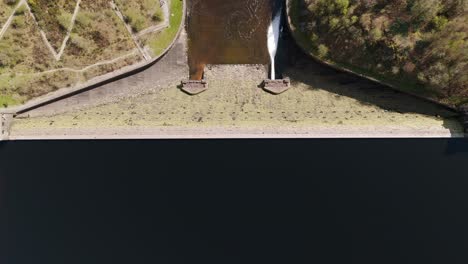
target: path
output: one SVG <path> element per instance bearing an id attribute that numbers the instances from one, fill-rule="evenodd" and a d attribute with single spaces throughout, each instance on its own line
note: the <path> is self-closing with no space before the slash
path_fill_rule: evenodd
<path id="1" fill-rule="evenodd" d="M 20 0 L 20 1 L 17 5 L 12 12 L 12 13 L 8 18 L 4 25 L 0 31 L 0 38 L 1 40 L 3 36 L 11 24 L 14 18 L 15 14 L 17 10 L 21 5 L 25 4 L 27 5 L 26 1 L 24 0 Z"/>
<path id="2" fill-rule="evenodd" d="M 10 15 L 2 28 L 0 32 L 0 39 L 1 39 L 10 26 L 13 20 L 17 10 L 20 7 L 24 4 L 38 29 L 43 40 L 43 41 L 54 58 L 59 61 L 65 49 L 75 24 L 77 15 L 80 9 L 81 0 L 77 0 L 67 33 L 58 52 L 53 48 L 50 42 L 49 42 L 45 33 L 39 26 L 38 22 L 26 0 L 20 0 L 20 1 Z M 113 0 L 110 2 L 111 6 L 118 16 L 123 22 L 130 34 L 138 50 L 147 62 L 151 57 L 141 46 L 138 41 L 138 37 L 142 36 L 149 33 L 158 31 L 168 27 L 170 15 L 169 5 L 166 0 L 160 0 L 164 16 L 164 21 L 157 25 L 147 28 L 135 35 L 132 31 L 130 27 L 125 21 L 122 14 Z M 51 73 L 61 71 L 83 72 L 91 68 L 98 66 L 112 63 L 132 55 L 136 53 L 134 49 L 132 52 L 110 60 L 98 62 L 80 69 L 75 69 L 67 67 L 55 69 L 33 74 L 34 75 L 38 75 Z M 16 73 L 20 75 L 32 75 L 30 74 Z"/>
<path id="3" fill-rule="evenodd" d="M 26 1 L 25 3 L 28 10 L 28 12 L 31 16 L 37 27 L 44 42 L 49 50 L 56 61 L 59 61 L 63 53 L 75 23 L 76 17 L 79 11 L 80 7 L 81 0 L 77 0 L 73 15 L 66 35 L 63 41 L 58 53 L 57 52 L 52 46 L 47 37 L 45 33 L 41 28 L 40 30 L 39 24 L 30 7 L 28 3 Z"/>
<path id="4" fill-rule="evenodd" d="M 144 35 L 162 30 L 168 27 L 169 27 L 170 13 L 169 4 L 167 1 L 163 0 L 161 0 L 161 7 L 163 11 L 164 21 L 158 25 L 152 26 L 141 31 L 137 33 L 137 36 L 140 37 Z"/>
<path id="5" fill-rule="evenodd" d="M 69 38 L 70 38 L 70 35 L 75 23 L 77 14 L 78 14 L 80 7 L 81 0 L 77 0 L 77 1 L 73 15 L 71 21 L 70 25 L 68 29 L 67 34 L 65 38 L 62 43 L 62 45 L 56 57 L 57 62 L 61 57 L 63 53 Z"/>
<path id="6" fill-rule="evenodd" d="M 114 63 L 122 59 L 129 57 L 138 53 L 138 49 L 135 49 L 130 52 L 121 56 L 117 57 L 113 59 L 101 61 L 87 66 L 83 68 L 79 69 L 77 69 L 66 67 L 55 69 L 48 70 L 46 71 L 35 73 L 14 73 L 17 75 L 28 75 L 28 76 L 32 75 L 34 75 L 32 76 L 52 73 L 60 71 L 69 71 L 77 73 L 81 73 L 91 68 L 103 65 L 110 64 Z M 11 73 L 7 73 L 8 75 Z"/>
<path id="7" fill-rule="evenodd" d="M 138 49 L 145 60 L 149 61 L 151 58 L 151 57 L 141 46 L 136 35 L 133 32 L 132 28 L 126 23 L 123 15 L 118 7 L 113 0 L 109 3 L 116 14 L 124 24 L 133 41 L 135 45 Z"/>

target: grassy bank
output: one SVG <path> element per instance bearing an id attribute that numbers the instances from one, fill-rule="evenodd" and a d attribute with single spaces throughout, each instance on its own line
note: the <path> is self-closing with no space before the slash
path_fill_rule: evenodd
<path id="1" fill-rule="evenodd" d="M 63 29 L 56 31 L 56 24 L 62 11 L 60 1 L 44 7 L 47 3 L 43 1 L 31 1 L 27 3 L 33 3 L 32 9 L 37 16 L 39 27 L 34 21 L 25 8 L 20 8 L 15 15 L 11 25 L 0 40 L 0 107 L 6 107 L 22 103 L 33 98 L 49 93 L 58 89 L 68 87 L 95 77 L 134 63 L 141 59 L 138 55 L 123 57 L 133 52 L 135 47 L 123 24 L 114 13 L 107 1 L 82 1 L 78 15 L 69 41 L 60 60 L 55 60 L 40 34 L 39 28 L 46 32 L 46 36 L 55 35 L 59 41 L 59 36 Z M 103 65 L 92 66 L 97 63 L 108 61 L 122 56 L 122 59 Z M 52 47 L 55 39 L 50 39 Z M 73 5 L 68 5 L 68 12 Z M 86 68 L 86 70 L 74 71 Z"/>
<path id="2" fill-rule="evenodd" d="M 289 0 L 289 11 L 292 33 L 299 45 L 306 51 L 318 59 L 339 67 L 344 68 L 389 84 L 403 91 L 439 101 L 448 105 L 457 106 L 468 102 L 468 78 L 466 74 L 468 67 L 467 16 L 467 1 L 441 1 L 437 0 L 391 1 L 384 2 L 355 0 Z"/>
<path id="3" fill-rule="evenodd" d="M 160 22 L 164 19 L 161 8 L 159 5 L 159 1 L 150 0 L 138 1 L 129 1 L 115 0 L 115 2 L 119 8 L 122 12 L 126 21 L 131 27 L 134 32 L 138 32 L 144 29 L 154 25 Z"/>
<path id="4" fill-rule="evenodd" d="M 25 6 L 16 13 L 11 25 L 0 40 L 0 108 L 7 107 L 23 103 L 33 98 L 47 94 L 61 88 L 69 87 L 89 80 L 94 77 L 102 75 L 132 64 L 142 60 L 142 56 L 135 52 L 137 48 L 125 26 L 112 9 L 107 0 L 82 0 L 71 34 L 64 51 L 59 60 L 55 60 L 40 34 L 40 30 L 44 31 L 52 46 L 56 48 L 60 45 L 71 16 L 67 15 L 73 11 L 74 5 L 69 1 L 59 1 L 52 3 L 42 0 L 27 0 L 38 21 L 38 26 L 29 14 Z M 169 46 L 176 36 L 183 18 L 183 0 L 171 0 L 170 5 L 170 26 L 158 32 L 146 34 L 138 40 L 151 48 L 153 56 L 158 56 Z M 137 10 L 147 15 L 139 29 L 158 24 L 156 20 L 161 20 L 161 9 L 158 1 L 152 1 L 140 2 L 133 0 L 125 2 L 124 12 L 130 16 Z M 8 17 L 13 9 L 14 4 L 6 5 L 4 1 L 0 0 L 0 23 Z M 135 26 L 132 21 L 128 21 L 130 25 Z M 149 6 L 151 10 L 145 10 Z"/>
<path id="5" fill-rule="evenodd" d="M 169 27 L 161 32 L 156 33 L 145 40 L 145 42 L 151 49 L 155 57 L 159 56 L 172 42 L 176 36 L 182 23 L 184 11 L 184 4 L 182 0 L 171 0 L 170 7 L 170 12 Z"/>
<path id="6" fill-rule="evenodd" d="M 8 1 L 8 3 L 5 1 L 0 1 L 0 30 L 2 27 L 11 13 L 14 7 L 16 6 L 17 2 L 18 1 Z"/>

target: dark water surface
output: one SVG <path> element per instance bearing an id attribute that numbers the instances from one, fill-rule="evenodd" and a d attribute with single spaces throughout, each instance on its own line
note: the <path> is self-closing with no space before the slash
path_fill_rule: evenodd
<path id="1" fill-rule="evenodd" d="M 41 141 L 0 142 L 0 264 L 230 264 L 289 263 L 404 264 L 408 263 L 441 264 L 468 264 L 467 243 L 468 202 L 466 172 L 468 141 L 463 139 L 371 140 L 279 140 L 270 140 Z"/>
<path id="2" fill-rule="evenodd" d="M 269 57 L 267 47 L 267 31 L 268 27 L 271 22 L 272 11 L 275 0 L 189 0 L 188 21 L 187 27 L 189 38 L 189 55 L 190 75 L 191 79 L 201 79 L 203 74 L 203 69 L 206 64 L 269 64 Z"/>

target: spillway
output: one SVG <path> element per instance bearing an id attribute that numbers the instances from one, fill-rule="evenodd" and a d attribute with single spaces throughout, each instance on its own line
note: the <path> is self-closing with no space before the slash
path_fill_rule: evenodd
<path id="1" fill-rule="evenodd" d="M 205 65 L 210 64 L 269 64 L 271 60 L 270 52 L 268 50 L 268 29 L 272 23 L 273 13 L 279 0 L 237 0 L 233 1 L 223 0 L 189 0 L 188 11 L 187 29 L 189 40 L 189 48 L 188 53 L 191 79 L 198 80 L 202 78 Z"/>
<path id="2" fill-rule="evenodd" d="M 267 47 L 269 52 L 270 58 L 271 71 L 270 76 L 271 79 L 274 80 L 276 79 L 275 72 L 275 59 L 278 48 L 280 32 L 281 30 L 281 20 L 282 12 L 281 14 L 282 9 L 281 8 L 275 12 L 274 15 L 272 22 L 269 27 L 268 29 L 267 42 Z"/>

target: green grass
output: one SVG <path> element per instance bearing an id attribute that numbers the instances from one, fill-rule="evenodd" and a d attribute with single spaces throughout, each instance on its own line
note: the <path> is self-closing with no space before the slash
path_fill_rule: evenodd
<path id="1" fill-rule="evenodd" d="M 0 108 L 5 108 L 10 106 L 19 104 L 20 102 L 16 100 L 10 96 L 4 95 L 0 95 Z"/>
<path id="2" fill-rule="evenodd" d="M 173 41 L 177 34 L 182 21 L 184 9 L 183 11 L 183 0 L 172 0 L 170 8 L 170 12 L 169 27 L 148 40 L 148 43 L 155 57 L 161 55 L 164 51 L 171 43 Z"/>
<path id="3" fill-rule="evenodd" d="M 8 17 L 12 12 L 14 7 L 15 7 L 16 3 L 11 5 L 7 4 L 2 0 L 0 2 L 0 29 L 6 21 Z"/>
<path id="4" fill-rule="evenodd" d="M 135 48 L 124 25 L 111 9 L 107 3 L 83 1 L 70 40 L 60 61 L 55 61 L 44 44 L 36 27 L 26 13 L 16 15 L 12 26 L 0 41 L 0 96 L 2 96 L 0 103 L 0 109 L 6 105 L 11 106 L 23 103 L 31 99 L 75 84 L 79 81 L 83 81 L 132 64 L 140 60 L 139 56 L 135 55 L 111 64 L 92 68 L 83 73 L 76 73 L 65 71 L 40 74 L 44 71 L 66 67 L 79 69 L 97 62 L 111 59 L 128 53 Z M 176 36 L 181 24 L 183 16 L 183 2 L 179 0 L 172 0 L 170 10 L 169 27 L 158 33 L 148 34 L 146 41 L 151 40 L 151 47 L 157 57 L 169 46 Z M 62 29 L 67 28 L 70 14 L 67 10 L 60 9 L 55 13 L 63 15 L 56 17 Z M 27 1 L 45 4 L 45 0 L 27 0 Z M 150 3 L 154 5 L 155 1 L 151 0 L 144 0 L 146 4 Z M 4 6 L 4 0 L 0 0 L 0 7 Z M 38 9 L 45 14 L 39 5 Z M 65 0 L 58 1 L 62 4 Z M 161 10 L 158 3 L 158 11 Z"/>
<path id="5" fill-rule="evenodd" d="M 135 47 L 124 25 L 107 4 L 98 9 L 93 2 L 87 2 L 83 1 L 78 15 L 78 19 L 64 53 L 59 62 L 55 60 L 42 40 L 37 27 L 27 13 L 17 13 L 11 26 L 0 41 L 0 95 L 3 96 L 0 109 L 4 104 L 10 106 L 21 104 L 28 100 L 54 91 L 58 89 L 72 86 L 79 82 L 86 82 L 90 78 L 104 74 L 108 72 L 137 62 L 140 58 L 135 55 L 124 60 L 120 60 L 104 67 L 93 67 L 82 73 L 76 73 L 69 71 L 58 71 L 50 73 L 43 73 L 46 71 L 65 67 L 79 69 L 101 61 L 108 60 L 130 53 Z M 62 28 L 69 27 L 67 23 L 70 19 L 64 18 L 61 23 Z M 62 9 L 60 14 L 66 14 Z M 63 17 L 72 15 L 68 13 Z"/>
<path id="6" fill-rule="evenodd" d="M 161 9 L 159 5 L 159 1 L 151 0 L 125 1 L 123 0 L 116 0 L 116 4 L 122 12 L 124 16 L 125 20 L 131 27 L 134 32 L 138 32 L 155 24 L 153 23 L 161 20 L 156 19 L 161 13 Z"/>
<path id="7" fill-rule="evenodd" d="M 59 49 L 65 37 L 66 33 L 71 21 L 66 21 L 67 18 L 71 20 L 72 14 L 75 8 L 76 2 L 67 0 L 56 0 L 52 1 L 46 0 L 28 0 L 29 5 L 36 18 L 38 21 L 39 26 L 45 33 L 52 46 L 56 49 Z M 65 15 L 68 13 L 70 15 Z"/>

